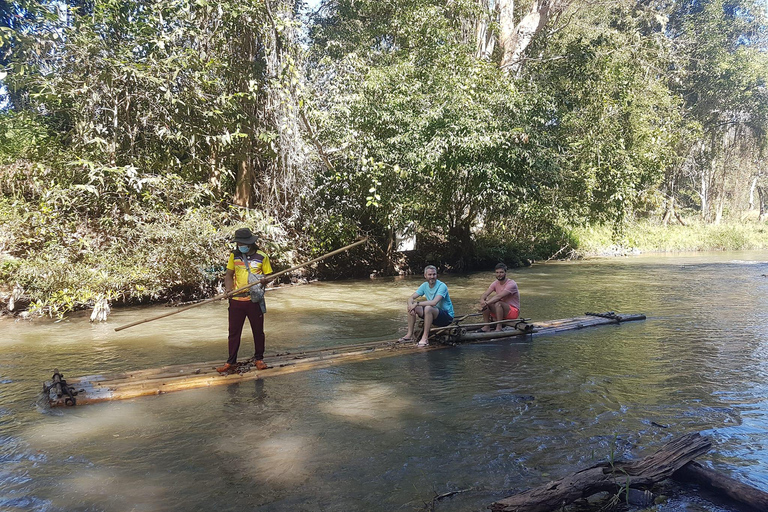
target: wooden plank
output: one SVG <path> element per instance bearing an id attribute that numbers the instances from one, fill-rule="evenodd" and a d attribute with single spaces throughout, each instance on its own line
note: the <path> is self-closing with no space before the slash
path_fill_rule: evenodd
<path id="1" fill-rule="evenodd" d="M 354 362 L 429 350 L 447 349 L 457 343 L 477 343 L 494 339 L 502 339 L 556 333 L 572 329 L 614 323 L 618 320 L 598 317 L 579 317 L 574 318 L 535 323 L 533 333 L 510 329 L 499 332 L 494 331 L 488 332 L 464 333 L 458 336 L 441 336 L 426 348 L 417 347 L 414 343 L 399 343 L 395 340 L 376 341 L 311 350 L 300 352 L 275 354 L 264 359 L 271 368 L 261 371 L 251 369 L 241 374 L 220 375 L 214 368 L 223 362 L 217 361 L 167 366 L 108 375 L 93 375 L 72 379 L 66 383 L 77 391 L 76 405 L 165 393 L 180 390 L 228 384 L 293 373 L 299 371 L 322 368 L 343 362 Z M 66 396 L 58 397 L 54 390 L 49 390 L 48 395 L 50 406 L 66 405 Z M 622 316 L 623 321 L 645 319 L 644 315 Z"/>

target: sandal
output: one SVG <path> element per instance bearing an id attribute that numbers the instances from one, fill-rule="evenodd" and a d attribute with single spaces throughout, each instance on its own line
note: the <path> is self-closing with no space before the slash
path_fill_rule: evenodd
<path id="1" fill-rule="evenodd" d="M 419 347 L 421 348 L 429 346 L 429 342 L 423 342 L 421 341 L 417 343 L 417 347 Z"/>
<path id="2" fill-rule="evenodd" d="M 400 338 L 397 341 L 400 343 L 412 342 L 414 338 L 410 337 L 404 336 Z"/>

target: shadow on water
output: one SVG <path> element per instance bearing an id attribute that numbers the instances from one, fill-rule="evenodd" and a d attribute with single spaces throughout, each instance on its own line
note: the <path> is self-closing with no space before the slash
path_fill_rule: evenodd
<path id="1" fill-rule="evenodd" d="M 231 385 L 70 409 L 50 410 L 36 400 L 41 384 L 57 367 L 68 377 L 225 358 L 226 305 L 219 303 L 115 334 L 113 327 L 168 310 L 161 308 L 117 310 L 107 324 L 91 325 L 82 317 L 58 323 L 4 321 L 0 357 L 0 504 L 2 510 L 84 511 L 269 510 L 418 510 L 440 493 L 463 491 L 438 503 L 436 510 L 480 510 L 506 494 L 565 475 L 610 457 L 644 456 L 679 434 L 700 430 L 713 437 L 714 449 L 705 457 L 718 469 L 768 490 L 768 383 L 768 278 L 768 253 L 746 253 L 622 259 L 538 265 L 511 273 L 521 287 L 524 317 L 548 319 L 576 316 L 588 311 L 643 312 L 649 320 L 514 342 L 493 342 L 381 359 Z M 266 322 L 268 353 L 398 337 L 404 332 L 404 300 L 421 282 L 408 278 L 359 282 L 321 283 L 271 292 Z M 489 273 L 445 277 L 458 312 L 467 312 L 493 278 Z M 731 512 L 714 502 L 673 487 L 659 511 Z M 241 356 L 250 356 L 250 337 L 245 336 Z"/>

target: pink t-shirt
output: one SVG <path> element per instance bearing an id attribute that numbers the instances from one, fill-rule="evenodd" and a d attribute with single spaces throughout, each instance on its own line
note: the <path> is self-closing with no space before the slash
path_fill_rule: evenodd
<path id="1" fill-rule="evenodd" d="M 499 296 L 504 290 L 510 292 L 501 299 L 504 302 L 510 306 L 516 308 L 519 312 L 520 308 L 520 301 L 518 287 L 515 281 L 508 278 L 503 285 L 500 281 L 496 280 L 489 286 L 488 292 L 494 292 Z"/>

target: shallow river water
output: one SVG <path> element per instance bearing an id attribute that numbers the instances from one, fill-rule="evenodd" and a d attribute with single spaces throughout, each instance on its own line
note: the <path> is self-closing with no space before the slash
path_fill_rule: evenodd
<path id="1" fill-rule="evenodd" d="M 116 333 L 116 326 L 169 311 L 161 307 L 114 310 L 107 323 L 92 325 L 84 313 L 61 322 L 0 320 L 0 511 L 169 511 L 420 510 L 438 494 L 464 491 L 437 503 L 436 510 L 482 510 L 497 499 L 611 458 L 646 456 L 677 435 L 700 430 L 713 439 L 713 449 L 701 459 L 709 466 L 768 491 L 768 272 L 768 251 L 641 257 L 536 265 L 509 273 L 520 284 L 523 317 L 541 320 L 578 316 L 589 310 L 647 314 L 648 320 L 539 337 L 525 341 L 499 341 L 335 366 L 245 383 L 51 411 L 36 402 L 42 383 L 58 367 L 66 378 L 226 358 L 226 305 L 218 302 Z M 397 337 L 404 333 L 404 300 L 423 280 L 410 278 L 320 283 L 268 292 L 267 354 Z M 467 312 L 494 277 L 491 272 L 443 276 L 459 314 Z M 655 510 L 731 512 L 737 510 L 688 488 L 671 486 L 668 500 Z M 253 354 L 249 334 L 241 348 L 241 359 Z"/>

